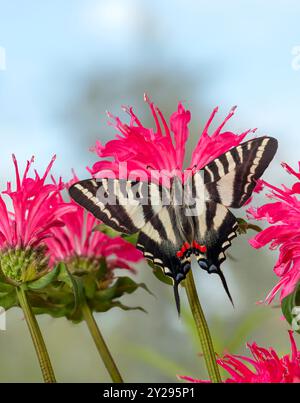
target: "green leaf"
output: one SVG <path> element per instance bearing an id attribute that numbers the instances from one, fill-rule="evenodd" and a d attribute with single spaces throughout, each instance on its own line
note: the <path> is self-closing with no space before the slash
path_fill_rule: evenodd
<path id="1" fill-rule="evenodd" d="M 165 275 L 163 271 L 160 267 L 155 265 L 151 262 L 148 262 L 148 264 L 152 269 L 153 273 L 157 279 L 164 283 L 169 285 L 173 285 L 173 282 L 171 278 Z"/>
<path id="2" fill-rule="evenodd" d="M 93 230 L 94 231 L 99 231 L 105 234 L 111 238 L 119 237 L 121 234 L 121 233 L 116 231 L 110 227 L 102 223 L 97 225 L 96 225 Z"/>
<path id="3" fill-rule="evenodd" d="M 72 314 L 76 315 L 76 313 L 79 309 L 81 315 L 81 309 L 80 307 L 84 299 L 84 295 L 83 286 L 81 279 L 75 276 L 72 276 L 73 288 L 75 302 L 74 307 Z"/>
<path id="4" fill-rule="evenodd" d="M 104 258 L 100 260 L 99 268 L 97 272 L 95 274 L 98 281 L 103 279 L 106 276 L 107 272 L 107 264 L 105 259 Z"/>
<path id="5" fill-rule="evenodd" d="M 85 294 L 88 299 L 92 299 L 97 289 L 95 280 L 93 276 L 92 276 L 87 275 L 82 277 L 82 282 Z"/>
<path id="6" fill-rule="evenodd" d="M 118 277 L 114 284 L 107 289 L 99 290 L 95 293 L 92 299 L 88 299 L 88 302 L 93 311 L 100 312 L 104 312 L 114 307 L 117 307 L 124 310 L 140 310 L 146 312 L 143 308 L 134 306 L 135 307 L 129 307 L 123 304 L 116 299 L 121 297 L 125 294 L 130 294 L 139 288 L 141 288 L 153 295 L 146 286 L 146 285 L 142 283 L 138 284 L 128 277 Z"/>
<path id="7" fill-rule="evenodd" d="M 14 288 L 15 287 L 9 284 L 0 282 L 0 293 L 2 293 L 11 292 Z"/>
<path id="8" fill-rule="evenodd" d="M 107 289 L 98 291 L 96 295 L 97 300 L 104 300 L 102 301 L 118 298 L 125 294 L 129 294 L 133 293 L 136 289 L 141 288 L 152 294 L 144 283 L 136 283 L 135 281 L 128 277 L 119 277 L 113 285 Z"/>
<path id="9" fill-rule="evenodd" d="M 18 306 L 18 302 L 16 293 L 15 288 L 14 286 L 5 282 L 5 278 L 0 269 L 0 306 L 7 310 L 12 307 L 14 306 Z"/>
<path id="10" fill-rule="evenodd" d="M 61 272 L 63 275 L 63 277 L 67 284 L 69 285 L 73 292 L 74 298 L 74 307 L 73 312 L 75 315 L 75 313 L 79 308 L 84 298 L 83 284 L 81 278 L 75 275 L 73 276 L 68 270 L 66 265 L 64 263 L 64 267 L 61 268 Z"/>
<path id="11" fill-rule="evenodd" d="M 123 234 L 121 235 L 123 239 L 135 246 L 136 246 L 137 240 L 138 235 L 137 234 L 133 234 L 129 235 L 127 234 Z"/>
<path id="12" fill-rule="evenodd" d="M 244 219 L 242 218 L 237 218 L 238 226 L 239 224 L 238 232 L 241 234 L 246 234 L 249 229 L 253 230 L 257 232 L 261 232 L 262 230 L 262 228 L 257 225 L 249 223 Z"/>
<path id="13" fill-rule="evenodd" d="M 137 239 L 138 234 L 129 234 L 131 235 L 121 233 L 102 223 L 94 227 L 93 231 L 99 231 L 103 233 L 111 238 L 121 237 L 128 242 L 134 245 L 136 245 Z"/>
<path id="14" fill-rule="evenodd" d="M 281 307 L 283 314 L 290 325 L 293 325 L 293 321 L 295 320 L 295 314 L 293 314 L 293 309 L 298 306 L 300 310 L 300 282 L 299 282 L 294 291 L 283 299 L 281 302 Z M 296 330 L 300 335 L 300 329 Z"/>
<path id="15" fill-rule="evenodd" d="M 49 272 L 37 280 L 27 283 L 27 287 L 32 290 L 38 290 L 44 288 L 50 284 L 57 276 L 59 272 L 59 265 L 57 265 Z"/>
<path id="16" fill-rule="evenodd" d="M 14 306 L 18 306 L 18 302 L 15 288 L 12 288 L 10 292 L 0 292 L 0 306 L 7 310 Z"/>
<path id="17" fill-rule="evenodd" d="M 65 283 L 69 286 L 73 293 L 74 299 L 74 307 L 72 312 L 71 315 L 75 315 L 79 308 L 83 298 L 84 298 L 83 289 L 83 285 L 81 279 L 77 276 L 71 274 L 68 269 L 65 263 L 61 262 L 58 266 L 59 266 L 59 273 L 57 277 L 59 281 L 61 281 Z"/>
<path id="18" fill-rule="evenodd" d="M 48 314 L 53 317 L 58 318 L 62 317 L 67 316 L 72 312 L 74 305 L 74 298 L 72 295 L 71 301 L 67 296 L 59 301 L 52 300 L 51 297 L 49 299 L 49 295 L 39 295 L 36 290 L 34 293 L 29 294 L 29 300 L 35 315 L 44 314 Z"/>
<path id="19" fill-rule="evenodd" d="M 130 307 L 123 304 L 119 301 L 114 301 L 111 303 L 111 307 L 117 307 L 121 309 L 126 311 L 133 310 L 137 310 L 141 311 L 145 313 L 148 313 L 145 309 L 139 306 Z"/>
<path id="20" fill-rule="evenodd" d="M 57 276 L 57 280 L 67 284 L 70 288 L 73 288 L 73 283 L 72 278 L 69 272 L 65 263 L 64 262 L 60 262 L 57 266 L 59 271 Z"/>

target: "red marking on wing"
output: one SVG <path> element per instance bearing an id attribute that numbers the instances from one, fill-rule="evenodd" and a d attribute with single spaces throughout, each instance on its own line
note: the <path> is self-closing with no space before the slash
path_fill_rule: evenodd
<path id="1" fill-rule="evenodd" d="M 181 250 L 177 252 L 176 255 L 178 258 L 182 258 L 183 257 L 183 253 Z"/>
<path id="2" fill-rule="evenodd" d="M 176 254 L 177 257 L 181 259 L 184 255 L 186 251 L 192 248 L 195 249 L 199 250 L 201 253 L 205 253 L 207 252 L 207 248 L 205 245 L 201 245 L 199 244 L 195 241 L 193 241 L 192 244 L 187 243 L 189 242 L 184 242 L 183 246 L 181 248 Z"/>

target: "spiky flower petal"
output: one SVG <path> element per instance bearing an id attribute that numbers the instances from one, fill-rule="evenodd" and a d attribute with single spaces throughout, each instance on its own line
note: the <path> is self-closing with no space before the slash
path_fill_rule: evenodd
<path id="1" fill-rule="evenodd" d="M 272 224 L 250 240 L 250 244 L 255 248 L 260 248 L 270 243 L 270 249 L 279 249 L 279 257 L 274 267 L 274 271 L 280 280 L 267 296 L 266 301 L 270 303 L 279 291 L 281 300 L 291 293 L 292 293 L 296 286 L 300 280 L 300 235 L 299 231 L 300 225 L 300 202 L 299 198 L 300 190 L 300 174 L 295 171 L 287 164 L 283 162 L 282 166 L 288 173 L 296 177 L 298 181 L 290 188 L 286 186 L 282 185 L 282 189 L 272 185 L 262 180 L 263 186 L 272 192 L 266 196 L 273 201 L 257 208 L 252 207 L 247 210 L 249 216 L 257 220 L 263 220 Z"/>
<path id="2" fill-rule="evenodd" d="M 38 277 L 44 272 L 48 270 L 48 258 L 46 254 L 46 245 L 45 240 L 55 236 L 50 230 L 65 225 L 60 217 L 74 208 L 65 203 L 58 197 L 63 185 L 60 180 L 58 184 L 46 182 L 55 159 L 55 156 L 51 161 L 42 177 L 35 171 L 35 177 L 29 177 L 30 168 L 34 161 L 33 158 L 27 163 L 23 176 L 20 175 L 17 161 L 14 155 L 13 158 L 16 177 L 16 185 L 14 189 L 10 181 L 7 185 L 7 189 L 0 196 L 0 267 L 5 277 L 17 282 L 31 281 Z"/>
<path id="3" fill-rule="evenodd" d="M 252 354 L 252 358 L 246 356 L 227 354 L 222 358 L 217 360 L 219 366 L 226 370 L 230 376 L 223 382 L 228 383 L 300 383 L 300 352 L 297 348 L 292 331 L 289 332 L 291 347 L 291 355 L 287 354 L 280 358 L 274 349 L 270 347 L 269 349 L 258 346 L 257 343 L 247 344 L 247 346 Z M 203 383 L 207 383 L 210 381 L 184 376 L 179 377 L 190 382 Z"/>
<path id="4" fill-rule="evenodd" d="M 110 141 L 103 145 L 98 141 L 94 150 L 101 158 L 90 170 L 93 176 L 97 177 L 112 176 L 120 178 L 127 178 L 128 172 L 143 171 L 150 177 L 152 171 L 159 171 L 170 177 L 176 175 L 185 180 L 182 172 L 184 168 L 185 148 L 189 135 L 189 130 L 188 126 L 191 119 L 191 112 L 185 109 L 182 103 L 178 103 L 178 109 L 172 114 L 168 123 L 159 108 L 152 103 L 146 95 L 145 99 L 148 104 L 155 123 L 155 128 L 145 128 L 131 108 L 123 108 L 130 115 L 130 124 L 125 124 L 120 119 L 109 114 L 109 116 L 113 121 L 112 125 L 117 129 L 119 133 L 114 140 Z M 207 164 L 225 152 L 241 143 L 247 134 L 255 130 L 248 130 L 240 134 L 235 134 L 229 131 L 223 131 L 224 126 L 233 115 L 236 108 L 234 106 L 223 122 L 211 134 L 207 133 L 218 110 L 216 107 L 206 124 L 192 155 L 191 161 L 187 171 L 203 168 Z M 105 159 L 109 157 L 114 159 L 111 161 Z"/>

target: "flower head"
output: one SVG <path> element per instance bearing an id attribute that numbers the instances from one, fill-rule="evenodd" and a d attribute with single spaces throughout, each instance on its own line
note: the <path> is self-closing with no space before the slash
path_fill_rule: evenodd
<path id="1" fill-rule="evenodd" d="M 2 273 L 7 277 L 13 280 L 20 281 L 29 281 L 35 279 L 38 273 L 48 270 L 48 258 L 46 255 L 46 245 L 45 240 L 54 236 L 50 230 L 64 225 L 60 217 L 74 208 L 65 203 L 58 197 L 59 193 L 63 186 L 61 181 L 57 184 L 46 182 L 55 159 L 54 156 L 42 177 L 35 170 L 35 178 L 29 177 L 29 172 L 34 159 L 28 160 L 23 176 L 20 175 L 17 161 L 14 155 L 13 157 L 16 177 L 16 186 L 14 190 L 10 182 L 7 185 L 7 189 L 0 196 L 0 265 Z M 5 196 L 9 197 L 12 208 L 9 208 L 5 201 Z"/>
<path id="2" fill-rule="evenodd" d="M 182 174 L 185 155 L 185 146 L 189 136 L 188 126 L 191 119 L 191 113 L 179 102 L 177 111 L 172 114 L 168 124 L 159 108 L 157 107 L 145 96 L 155 122 L 155 128 L 145 128 L 131 108 L 124 108 L 130 117 L 129 125 L 124 123 L 117 117 L 108 114 L 114 121 L 113 126 L 120 132 L 115 139 L 103 145 L 98 141 L 94 149 L 101 158 L 113 157 L 113 161 L 103 160 L 96 162 L 90 171 L 94 177 L 108 176 L 108 170 L 120 178 L 126 175 L 119 169 L 125 161 L 127 172 L 139 170 L 145 171 L 150 176 L 151 170 L 163 171 L 173 177 L 174 173 L 183 180 Z M 213 160 L 231 148 L 240 144 L 245 137 L 251 130 L 239 134 L 235 134 L 229 131 L 222 131 L 227 121 L 234 115 L 235 106 L 218 128 L 210 136 L 208 131 L 218 109 L 214 110 L 207 123 L 192 155 L 191 161 L 187 170 L 200 169 Z"/>
<path id="3" fill-rule="evenodd" d="M 48 275 L 28 286 L 28 295 L 36 312 L 50 315 L 54 317 L 65 317 L 75 322 L 82 321 L 82 311 L 78 301 L 84 297 L 93 311 L 103 312 L 115 307 L 126 309 L 143 309 L 139 307 L 128 307 L 122 304 L 119 300 L 123 294 L 134 292 L 138 287 L 147 289 L 144 284 L 138 284 L 128 277 L 118 277 L 113 269 L 124 269 L 134 272 L 134 265 L 142 259 L 142 254 L 130 243 L 115 233 L 110 236 L 100 231 L 96 228 L 100 223 L 93 215 L 87 212 L 73 201 L 64 202 L 63 193 L 72 183 L 79 181 L 75 174 L 73 180 L 68 184 L 61 183 L 52 185 L 58 190 L 56 197 L 57 206 L 67 206 L 60 216 L 59 225 L 54 225 L 49 228 L 49 235 L 44 240 L 45 247 L 44 254 L 47 260 L 47 264 L 51 269 Z"/>
<path id="4" fill-rule="evenodd" d="M 227 354 L 221 359 L 217 360 L 219 366 L 226 370 L 231 377 L 223 381 L 226 383 L 300 383 L 300 352 L 297 348 L 292 331 L 289 331 L 291 346 L 291 355 L 284 355 L 281 359 L 273 348 L 268 349 L 258 346 L 256 343 L 246 344 L 252 354 L 252 358 L 245 356 Z M 180 378 L 191 382 L 206 383 L 210 381 L 195 379 L 185 376 L 180 376 Z"/>
<path id="5" fill-rule="evenodd" d="M 283 185 L 281 189 L 262 180 L 263 185 L 272 191 L 266 196 L 270 199 L 275 200 L 275 202 L 268 203 L 258 208 L 249 207 L 248 211 L 249 215 L 258 220 L 265 220 L 272 225 L 265 229 L 250 240 L 250 244 L 255 248 L 260 248 L 270 243 L 270 249 L 277 249 L 279 246 L 279 256 L 274 268 L 274 272 L 281 279 L 266 297 L 266 301 L 270 303 L 279 291 L 281 300 L 291 293 L 292 293 L 300 279 L 300 235 L 299 231 L 300 221 L 300 202 L 299 198 L 300 190 L 300 174 L 296 172 L 288 165 L 284 163 L 282 166 L 286 171 L 296 177 L 299 180 L 290 188 Z"/>

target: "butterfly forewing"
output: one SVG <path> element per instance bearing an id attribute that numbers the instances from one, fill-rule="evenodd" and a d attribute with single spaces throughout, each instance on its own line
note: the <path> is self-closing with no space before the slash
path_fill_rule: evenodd
<path id="1" fill-rule="evenodd" d="M 269 137 L 260 137 L 246 142 L 230 150 L 213 161 L 204 168 L 204 180 L 206 187 L 211 199 L 228 207 L 239 208 L 249 199 L 256 185 L 256 181 L 260 178 L 273 158 L 276 152 L 278 144 L 276 139 Z"/>
<path id="2" fill-rule="evenodd" d="M 94 179 L 84 180 L 77 183 L 70 187 L 69 192 L 71 197 L 79 204 L 83 206 L 96 217 L 115 230 L 123 233 L 132 234 L 137 232 L 144 227 L 151 217 L 157 214 L 162 207 L 162 197 L 168 197 L 168 191 L 153 183 L 103 178 L 98 180 Z"/>

